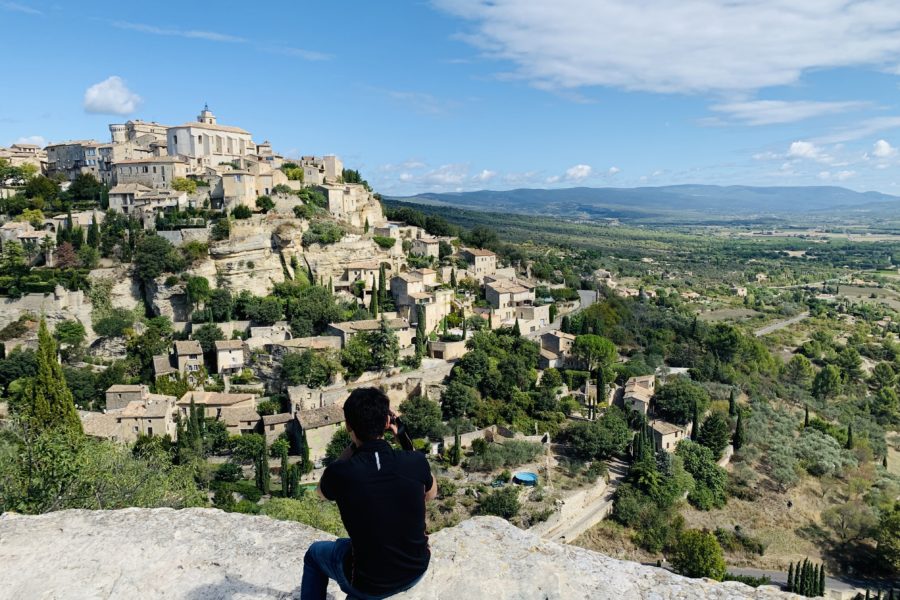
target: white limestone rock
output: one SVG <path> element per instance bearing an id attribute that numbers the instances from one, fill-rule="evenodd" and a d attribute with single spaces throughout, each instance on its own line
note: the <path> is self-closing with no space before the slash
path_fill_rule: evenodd
<path id="1" fill-rule="evenodd" d="M 127 509 L 118 511 L 65 511 L 37 516 L 2 515 L 0 525 L 0 599 L 125 599 L 181 598 L 191 600 L 298 599 L 303 556 L 310 543 L 331 537 L 305 525 L 206 509 Z M 481 516 L 437 533 L 431 539 L 433 561 L 423 581 L 411 591 L 395 596 L 399 600 L 490 599 L 617 600 L 636 598 L 697 600 L 785 598 L 795 597 L 769 588 L 754 589 L 737 583 L 722 584 L 680 577 L 666 571 L 614 559 L 583 549 L 544 541 L 497 518 Z M 330 598 L 345 597 L 332 583 Z"/>

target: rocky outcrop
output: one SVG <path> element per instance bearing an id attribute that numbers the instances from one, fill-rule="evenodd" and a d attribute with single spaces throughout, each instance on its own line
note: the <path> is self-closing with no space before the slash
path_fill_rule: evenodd
<path id="1" fill-rule="evenodd" d="M 117 511 L 66 511 L 31 517 L 8 514 L 0 518 L 0 599 L 57 599 L 180 598 L 194 600 L 267 598 L 272 599 L 298 598 L 304 553 L 311 542 L 331 538 L 326 534 L 300 524 L 205 509 L 129 509 Z M 795 597 L 769 588 L 754 589 L 737 583 L 719 583 L 684 578 L 659 569 L 614 559 L 583 549 L 544 541 L 497 518 L 481 516 L 431 536 L 432 564 L 424 579 L 411 591 L 395 596 L 398 600 L 481 599 L 660 599 L 754 599 Z M 333 584 L 329 598 L 345 598 Z"/>

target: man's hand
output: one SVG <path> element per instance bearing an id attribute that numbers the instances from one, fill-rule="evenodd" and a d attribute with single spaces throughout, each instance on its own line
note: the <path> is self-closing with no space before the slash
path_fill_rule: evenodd
<path id="1" fill-rule="evenodd" d="M 388 423 L 385 431 L 391 431 L 394 435 L 396 437 L 398 433 L 398 425 L 396 420 L 397 416 L 393 411 L 389 411 Z"/>

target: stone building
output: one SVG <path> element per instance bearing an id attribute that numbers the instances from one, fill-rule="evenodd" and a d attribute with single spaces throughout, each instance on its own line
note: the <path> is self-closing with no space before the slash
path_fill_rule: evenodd
<path id="1" fill-rule="evenodd" d="M 103 162 L 99 149 L 103 144 L 94 140 L 78 140 L 49 145 L 46 149 L 47 153 L 47 176 L 52 177 L 60 174 L 70 181 L 74 181 L 80 174 L 89 173 L 101 181 L 101 170 L 107 168 Z"/>
<path id="2" fill-rule="evenodd" d="M 202 406 L 205 410 L 205 417 L 220 420 L 226 420 L 227 412 L 237 416 L 247 409 L 256 409 L 257 399 L 255 395 L 247 393 L 223 393 L 191 390 L 184 394 L 177 402 L 177 407 L 182 417 L 187 417 L 191 401 L 198 407 Z"/>
<path id="3" fill-rule="evenodd" d="M 328 333 L 341 338 L 341 347 L 345 347 L 348 341 L 357 334 L 374 331 L 380 328 L 382 319 L 370 319 L 366 320 L 342 322 L 329 324 Z M 415 332 L 410 326 L 406 319 L 386 316 L 387 326 L 397 335 L 400 350 L 411 347 Z"/>
<path id="4" fill-rule="evenodd" d="M 643 415 L 648 415 L 650 404 L 655 393 L 655 375 L 646 375 L 627 379 L 623 392 L 623 404 L 626 410 L 633 410 L 638 412 Z"/>
<path id="5" fill-rule="evenodd" d="M 131 402 L 146 400 L 150 394 L 148 385 L 132 385 L 120 384 L 112 386 L 106 390 L 105 394 L 107 410 L 116 410 L 125 408 Z"/>
<path id="6" fill-rule="evenodd" d="M 488 250 L 464 248 L 460 251 L 460 255 L 470 264 L 470 271 L 478 281 L 482 280 L 484 276 L 492 275 L 496 272 L 497 266 L 497 259 L 496 254 Z"/>
<path id="7" fill-rule="evenodd" d="M 440 241 L 436 238 L 425 237 L 413 240 L 411 244 L 410 253 L 417 255 L 439 258 Z"/>
<path id="8" fill-rule="evenodd" d="M 176 397 L 154 394 L 143 394 L 141 398 L 128 401 L 124 406 L 101 413 L 80 411 L 79 415 L 86 435 L 132 444 L 140 436 L 169 436 L 174 440 L 177 436 L 177 429 L 175 420 L 176 404 Z M 124 392 L 129 396 L 135 396 L 135 392 Z M 130 387 L 146 387 L 144 386 L 126 386 Z M 109 398 L 110 391 L 106 394 Z"/>
<path id="9" fill-rule="evenodd" d="M 244 343 L 242 340 L 216 340 L 215 346 L 217 373 L 222 374 L 230 374 L 241 371 L 245 366 Z"/>
<path id="10" fill-rule="evenodd" d="M 279 414 L 262 416 L 263 433 L 266 439 L 266 444 L 269 446 L 280 437 L 283 433 L 289 433 L 295 420 L 294 415 L 290 413 L 281 413 Z"/>
<path id="11" fill-rule="evenodd" d="M 297 420 L 306 437 L 306 442 L 309 448 L 310 459 L 314 464 L 324 459 L 327 446 L 336 431 L 344 427 L 345 420 L 342 407 L 335 404 L 312 410 L 297 413 Z"/>
<path id="12" fill-rule="evenodd" d="M 195 121 L 167 128 L 167 151 L 170 156 L 183 156 L 188 159 L 190 167 L 194 172 L 202 173 L 204 168 L 238 160 L 256 151 L 256 146 L 252 141 L 250 132 L 237 127 L 219 125 L 214 114 L 205 106 Z"/>
<path id="13" fill-rule="evenodd" d="M 677 447 L 678 442 L 689 437 L 685 434 L 687 429 L 661 420 L 656 420 L 651 423 L 651 427 L 656 447 L 670 453 L 674 453 Z"/>
<path id="14" fill-rule="evenodd" d="M 150 188 L 170 188 L 173 180 L 177 178 L 186 178 L 188 174 L 188 164 L 184 158 L 175 156 L 154 157 L 140 158 L 119 161 L 113 164 L 113 183 L 118 184 L 125 184 L 134 183 L 143 185 Z"/>
<path id="15" fill-rule="evenodd" d="M 47 162 L 47 152 L 39 146 L 34 144 L 16 143 L 7 148 L 0 148 L 0 159 L 6 160 L 12 167 L 20 167 L 26 164 L 36 167 L 39 171 L 43 169 Z"/>

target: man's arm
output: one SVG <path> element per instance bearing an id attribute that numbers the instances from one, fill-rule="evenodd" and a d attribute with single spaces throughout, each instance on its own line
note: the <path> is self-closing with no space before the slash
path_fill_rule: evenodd
<path id="1" fill-rule="evenodd" d="M 354 446 L 351 442 L 338 457 L 335 462 L 338 462 L 348 460 L 353 456 Z M 327 468 L 317 486 L 317 492 L 320 498 L 327 500 L 332 500 L 322 491 L 322 482 L 326 476 L 328 471 Z"/>
<path id="2" fill-rule="evenodd" d="M 427 502 L 435 499 L 438 493 L 436 476 L 435 478 L 432 473 L 432 484 L 430 489 L 425 492 L 425 501 Z"/>

